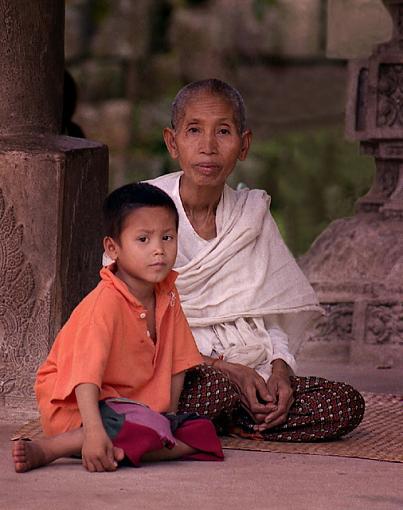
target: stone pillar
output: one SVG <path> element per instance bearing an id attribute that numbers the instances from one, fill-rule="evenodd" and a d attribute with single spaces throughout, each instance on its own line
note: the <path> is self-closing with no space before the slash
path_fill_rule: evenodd
<path id="1" fill-rule="evenodd" d="M 101 256 L 101 203 L 107 191 L 107 148 L 101 144 L 59 135 L 61 127 L 64 61 L 64 0 L 0 0 L 0 19 L 4 22 L 0 36 L 0 96 L 2 100 L 0 106 L 0 405 L 26 404 L 33 396 L 33 383 L 36 370 L 46 355 L 58 330 L 76 304 L 97 282 Z"/>
<path id="2" fill-rule="evenodd" d="M 389 42 L 376 46 L 369 59 L 351 61 L 349 65 L 349 79 L 346 118 L 346 134 L 349 139 L 359 141 L 362 153 L 374 156 L 376 172 L 373 184 L 369 192 L 357 202 L 355 217 L 335 221 L 321 234 L 301 261 L 302 267 L 315 288 L 328 314 L 312 333 L 305 346 L 305 355 L 318 356 L 360 363 L 369 362 L 379 365 L 398 365 L 403 363 L 403 0 L 383 0 L 393 19 L 394 26 L 392 38 Z"/>

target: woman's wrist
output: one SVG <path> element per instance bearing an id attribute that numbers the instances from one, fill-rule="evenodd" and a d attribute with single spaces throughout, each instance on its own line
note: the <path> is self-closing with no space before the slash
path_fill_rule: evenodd
<path id="1" fill-rule="evenodd" d="M 211 361 L 210 366 L 218 368 L 217 364 L 223 361 L 223 357 L 222 355 L 216 358 L 210 358 Z"/>
<path id="2" fill-rule="evenodd" d="M 231 366 L 234 365 L 225 361 L 224 362 L 223 356 L 216 357 L 206 356 L 203 355 L 203 358 L 206 364 L 207 365 L 215 368 L 223 372 L 229 377 L 231 372 Z"/>
<path id="3" fill-rule="evenodd" d="M 279 358 L 272 361 L 272 373 L 275 373 L 281 375 L 287 375 L 287 376 L 291 375 L 291 370 L 288 364 L 283 360 Z"/>
<path id="4" fill-rule="evenodd" d="M 235 364 L 226 361 L 220 358 L 216 358 L 215 360 L 216 360 L 213 366 L 222 372 L 232 381 L 236 379 L 237 369 Z"/>
<path id="5" fill-rule="evenodd" d="M 210 356 L 202 355 L 204 362 L 207 366 L 210 366 L 218 368 L 217 366 L 216 366 L 219 361 L 222 361 L 222 357 L 214 357 Z"/>

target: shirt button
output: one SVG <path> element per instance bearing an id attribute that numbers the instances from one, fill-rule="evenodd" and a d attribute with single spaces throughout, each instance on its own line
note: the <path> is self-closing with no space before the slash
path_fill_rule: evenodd
<path id="1" fill-rule="evenodd" d="M 147 313 L 144 312 L 140 313 L 140 317 L 141 319 L 145 319 L 146 318 L 146 314 Z"/>

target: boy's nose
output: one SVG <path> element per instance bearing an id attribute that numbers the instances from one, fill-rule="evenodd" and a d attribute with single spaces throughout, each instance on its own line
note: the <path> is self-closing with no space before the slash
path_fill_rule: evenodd
<path id="1" fill-rule="evenodd" d="M 154 253 L 157 254 L 164 254 L 164 249 L 162 243 L 157 243 L 154 247 Z"/>

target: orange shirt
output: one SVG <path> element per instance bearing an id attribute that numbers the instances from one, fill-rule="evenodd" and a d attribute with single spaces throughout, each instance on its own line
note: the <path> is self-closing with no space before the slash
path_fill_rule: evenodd
<path id="1" fill-rule="evenodd" d="M 110 397 L 124 397 L 142 402 L 158 412 L 167 411 L 170 406 L 171 376 L 203 362 L 181 307 L 178 293 L 174 284 L 177 275 L 173 270 L 163 282 L 156 285 L 156 305 L 155 314 L 157 338 L 155 345 L 147 332 L 146 309 L 130 292 L 125 283 L 113 274 L 109 268 L 103 268 L 100 273 L 101 281 L 95 289 L 83 299 L 59 333 L 46 360 L 38 371 L 35 387 L 44 433 L 50 436 L 81 426 L 81 419 L 75 396 L 75 387 L 82 383 L 95 383 L 100 389 L 100 400 Z"/>

